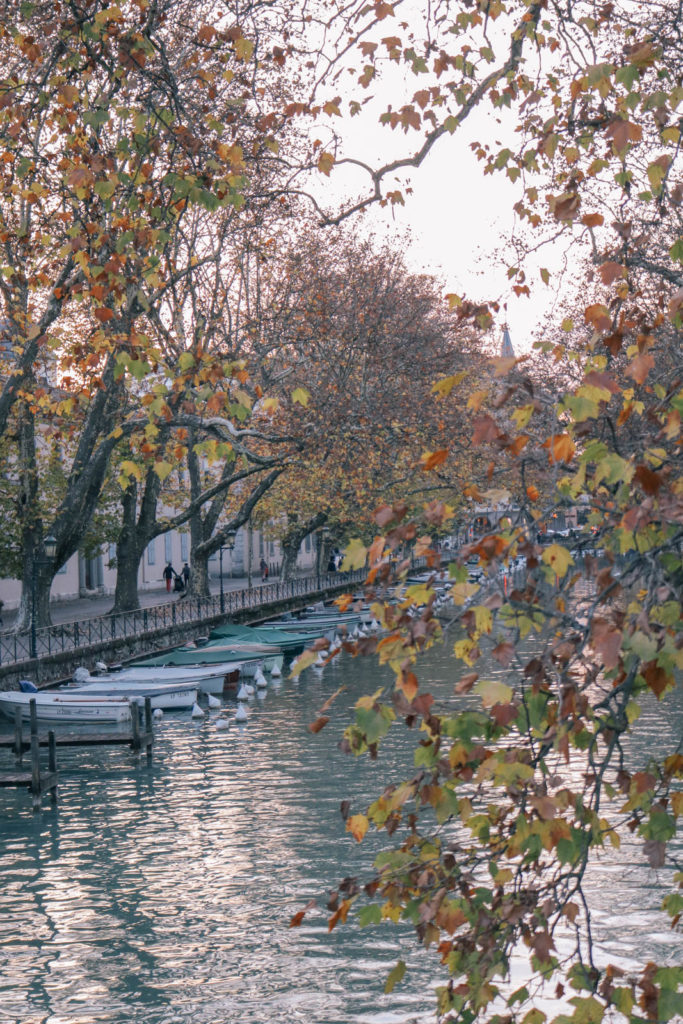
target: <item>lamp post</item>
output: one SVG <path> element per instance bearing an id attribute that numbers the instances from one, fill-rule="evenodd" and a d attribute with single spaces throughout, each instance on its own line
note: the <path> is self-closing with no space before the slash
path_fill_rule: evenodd
<path id="1" fill-rule="evenodd" d="M 37 657 L 36 630 L 36 604 L 37 572 L 38 568 L 45 568 L 51 565 L 56 554 L 57 542 L 53 535 L 48 535 L 44 540 L 42 547 L 42 552 L 38 551 L 34 555 L 31 574 L 31 618 L 30 641 L 30 655 L 33 660 Z"/>
<path id="2" fill-rule="evenodd" d="M 223 553 L 224 547 L 222 544 L 219 548 L 219 564 L 220 586 L 220 611 L 222 615 L 225 609 L 224 598 L 223 573 Z M 232 553 L 235 546 L 236 532 L 231 530 L 227 532 L 225 538 L 226 542 L 225 547 Z"/>

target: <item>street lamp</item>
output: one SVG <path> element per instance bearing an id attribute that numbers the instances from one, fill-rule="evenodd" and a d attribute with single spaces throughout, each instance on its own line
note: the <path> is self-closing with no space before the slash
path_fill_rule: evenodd
<path id="1" fill-rule="evenodd" d="M 224 602 L 223 571 L 223 553 L 224 547 L 222 544 L 219 548 L 219 564 L 220 586 L 220 611 L 222 615 L 225 609 Z M 231 553 L 235 546 L 236 532 L 231 530 L 226 533 L 225 538 L 226 542 L 225 546 Z"/>
<path id="2" fill-rule="evenodd" d="M 30 657 L 34 660 L 37 656 L 36 633 L 36 604 L 37 572 L 38 568 L 45 568 L 51 565 L 55 557 L 57 548 L 57 539 L 50 534 L 43 541 L 42 552 L 38 551 L 34 554 L 31 576 L 31 619 L 30 642 Z"/>

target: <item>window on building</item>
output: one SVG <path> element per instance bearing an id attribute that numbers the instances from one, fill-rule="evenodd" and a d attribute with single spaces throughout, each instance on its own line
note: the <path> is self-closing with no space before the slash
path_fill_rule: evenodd
<path id="1" fill-rule="evenodd" d="M 173 558 L 173 538 L 172 533 L 168 532 L 164 536 L 164 553 L 166 562 L 172 562 Z"/>
<path id="2" fill-rule="evenodd" d="M 310 534 L 306 536 L 304 544 L 306 553 L 311 551 L 311 538 Z"/>
<path id="3" fill-rule="evenodd" d="M 147 550 L 147 563 L 150 565 L 154 565 L 156 561 L 156 538 L 148 543 Z"/>
<path id="4" fill-rule="evenodd" d="M 181 546 L 181 558 L 183 562 L 188 561 L 189 555 L 189 550 L 188 537 L 187 533 L 183 532 L 180 534 Z"/>

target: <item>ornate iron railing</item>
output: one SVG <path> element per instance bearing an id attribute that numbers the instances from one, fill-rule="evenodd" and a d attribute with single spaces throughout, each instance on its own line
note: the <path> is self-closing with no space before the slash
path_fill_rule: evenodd
<path id="1" fill-rule="evenodd" d="M 279 581 L 239 590 L 233 590 L 205 599 L 188 596 L 163 604 L 142 608 L 135 611 L 97 616 L 36 629 L 36 656 L 40 658 L 68 651 L 81 650 L 121 638 L 139 637 L 178 625 L 187 624 L 200 625 L 208 620 L 222 616 L 229 617 L 245 610 L 254 610 L 277 602 L 306 596 L 323 595 L 331 589 L 361 582 L 366 576 L 365 569 L 346 573 L 334 573 L 298 578 L 285 582 Z M 0 634 L 0 664 L 15 664 L 31 660 L 31 640 L 30 631 L 22 632 L 7 632 Z"/>

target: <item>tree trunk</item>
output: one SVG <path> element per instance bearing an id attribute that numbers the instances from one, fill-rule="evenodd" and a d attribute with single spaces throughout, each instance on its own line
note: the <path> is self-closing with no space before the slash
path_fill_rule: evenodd
<path id="1" fill-rule="evenodd" d="M 293 577 L 298 555 L 300 545 L 300 541 L 298 536 L 299 530 L 294 533 L 287 533 L 281 540 L 282 558 L 281 577 L 284 582 L 288 581 Z"/>
<path id="2" fill-rule="evenodd" d="M 138 569 L 142 551 L 136 537 L 137 482 L 133 480 L 124 491 L 122 502 L 122 526 L 116 542 L 116 565 L 117 569 L 113 612 L 135 611 L 140 607 L 138 591 Z"/>
<path id="3" fill-rule="evenodd" d="M 201 598 L 209 598 L 211 595 L 209 583 L 209 579 L 208 556 L 193 548 L 191 554 L 192 565 L 189 591 L 194 597 Z"/>

